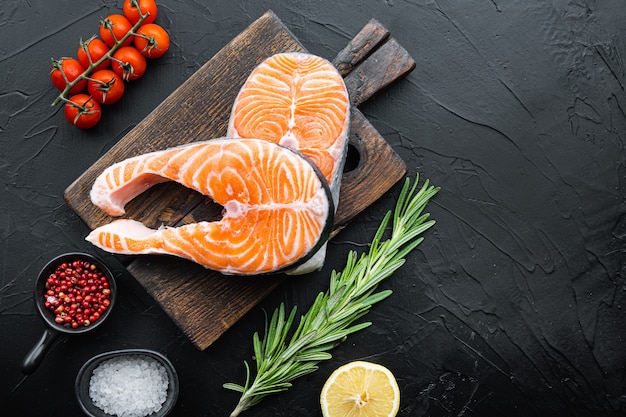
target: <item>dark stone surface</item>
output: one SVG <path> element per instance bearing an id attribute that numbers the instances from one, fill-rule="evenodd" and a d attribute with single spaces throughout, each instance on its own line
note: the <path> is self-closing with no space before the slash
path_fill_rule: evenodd
<path id="1" fill-rule="evenodd" d="M 263 310 L 272 311 L 280 302 L 306 309 L 318 291 L 326 290 L 331 269 L 341 269 L 349 249 L 362 250 L 400 190 L 396 187 L 362 214 L 330 244 L 328 264 L 318 273 L 288 281 L 205 351 L 198 351 L 116 259 L 98 252 L 116 268 L 120 299 L 106 324 L 92 334 L 57 340 L 37 372 L 24 379 L 19 364 L 44 330 L 32 299 L 34 280 L 46 261 L 62 252 L 80 250 L 98 253 L 83 240 L 88 228 L 63 202 L 63 190 L 208 59 L 268 9 L 272 9 L 308 50 L 331 60 L 371 17 L 378 19 L 417 61 L 416 70 L 360 108 L 407 163 L 410 177 L 417 173 L 442 189 L 428 208 L 437 223 L 399 271 L 382 285 L 395 293 L 370 312 L 371 327 L 351 336 L 318 371 L 295 382 L 293 389 L 267 399 L 246 414 L 252 416 L 320 416 L 318 398 L 323 382 L 335 368 L 351 360 L 362 359 L 383 363 L 396 374 L 402 394 L 400 416 L 612 416 L 626 413 L 626 317 L 623 309 L 626 298 L 626 111 L 626 10 L 621 0 L 592 0 L 539 2 L 487 0 L 460 2 L 423 0 L 342 2 L 232 1 L 207 5 L 196 1 L 161 0 L 158 21 L 169 31 L 173 43 L 166 57 L 150 62 L 146 76 L 130 85 L 123 100 L 106 108 L 99 126 L 83 132 L 65 122 L 61 106 L 50 107 L 57 94 L 48 77 L 50 58 L 75 55 L 78 41 L 97 32 L 98 19 L 121 10 L 121 1 L 78 2 L 74 1 L 7 0 L 0 14 L 0 171 L 2 182 L 0 205 L 0 404 L 22 416 L 80 415 L 72 386 L 80 365 L 97 353 L 124 348 L 148 348 L 166 354 L 178 369 L 181 391 L 173 416 L 227 416 L 235 405 L 238 396 L 221 388 L 224 382 L 244 383 L 244 361 L 252 358 L 252 333 L 263 330 Z"/>

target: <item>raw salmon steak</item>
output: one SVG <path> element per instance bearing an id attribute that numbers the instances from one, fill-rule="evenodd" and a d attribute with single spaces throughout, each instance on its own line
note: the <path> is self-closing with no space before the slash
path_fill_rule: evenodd
<path id="1" fill-rule="evenodd" d="M 262 138 L 298 150 L 308 157 L 322 172 L 330 187 L 335 209 L 338 205 L 341 180 L 347 152 L 350 117 L 350 106 L 349 95 L 342 77 L 330 62 L 318 56 L 300 52 L 290 52 L 273 55 L 261 62 L 251 73 L 237 95 L 230 115 L 227 136 L 235 138 Z M 298 274 L 310 272 L 323 267 L 327 246 L 323 246 L 313 258 L 292 272 Z"/>
<path id="2" fill-rule="evenodd" d="M 111 165 L 94 182 L 90 196 L 93 203 L 112 216 L 123 216 L 125 204 L 153 185 L 165 181 L 174 181 L 210 197 L 223 207 L 222 219 L 211 222 L 205 221 L 174 227 L 149 228 L 137 221 L 129 219 L 119 219 L 93 230 L 86 239 L 106 251 L 121 254 L 167 254 L 182 257 L 224 274 L 245 275 L 265 274 L 289 270 L 306 261 L 324 245 L 332 229 L 334 206 L 329 187 L 318 169 L 298 152 L 267 140 L 219 138 L 140 155 Z"/>
<path id="3" fill-rule="evenodd" d="M 249 76 L 236 97 L 230 116 L 227 136 L 235 138 L 257 138 L 269 140 L 300 151 L 308 157 L 320 170 L 330 185 L 336 204 L 338 198 L 340 181 L 347 150 L 350 109 L 349 96 L 342 77 L 333 65 L 323 58 L 308 53 L 293 52 L 277 54 L 269 57 L 256 67 Z"/>

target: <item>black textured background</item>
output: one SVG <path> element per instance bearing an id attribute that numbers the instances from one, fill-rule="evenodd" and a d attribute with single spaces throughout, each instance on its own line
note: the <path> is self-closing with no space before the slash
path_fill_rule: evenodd
<path id="1" fill-rule="evenodd" d="M 626 180 L 625 152 L 626 132 L 626 8 L 623 0 L 479 1 L 394 0 L 338 1 L 235 0 L 219 2 L 161 0 L 158 21 L 170 32 L 173 46 L 164 58 L 150 62 L 146 76 L 129 86 L 123 100 L 107 108 L 98 127 L 82 132 L 65 122 L 61 106 L 49 106 L 57 94 L 49 79 L 50 59 L 75 54 L 79 39 L 96 34 L 99 19 L 121 10 L 121 1 L 3 0 L 0 15 L 0 385 L 1 414 L 27 416 L 79 416 L 72 383 L 81 364 L 96 353 L 121 348 L 151 348 L 168 355 L 179 371 L 181 394 L 172 416 L 228 416 L 238 396 L 221 388 L 223 382 L 244 382 L 243 360 L 252 359 L 252 333 L 263 328 L 263 309 L 271 311 L 282 301 L 306 309 L 318 291 L 326 289 L 331 269 L 341 269 L 348 249 L 362 250 L 400 190 L 396 186 L 331 242 L 328 263 L 321 272 L 288 281 L 203 353 L 194 347 L 138 283 L 116 264 L 120 297 L 111 317 L 95 334 L 58 341 L 35 374 L 22 381 L 19 363 L 44 330 L 32 301 L 33 280 L 47 260 L 65 251 L 96 251 L 83 240 L 88 230 L 62 199 L 64 189 L 223 46 L 266 11 L 271 8 L 308 50 L 331 60 L 371 17 L 379 20 L 418 62 L 412 74 L 360 108 L 406 162 L 411 176 L 417 173 L 442 189 L 428 208 L 437 223 L 400 271 L 382 285 L 395 293 L 368 314 L 373 326 L 350 337 L 317 372 L 295 382 L 291 391 L 268 398 L 245 415 L 254 416 L 320 416 L 318 397 L 323 382 L 335 368 L 351 360 L 362 359 L 383 363 L 397 375 L 402 395 L 399 416 L 609 416 L 626 414 L 625 370 Z"/>

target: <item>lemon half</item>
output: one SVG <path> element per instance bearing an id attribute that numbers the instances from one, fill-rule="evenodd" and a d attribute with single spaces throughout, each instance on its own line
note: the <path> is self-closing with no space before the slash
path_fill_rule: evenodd
<path id="1" fill-rule="evenodd" d="M 399 388 L 396 379 L 389 369 L 379 364 L 361 361 L 355 361 L 340 367 L 333 372 L 323 386 L 320 397 L 322 413 L 324 417 L 395 417 L 399 409 L 400 399 Z"/>

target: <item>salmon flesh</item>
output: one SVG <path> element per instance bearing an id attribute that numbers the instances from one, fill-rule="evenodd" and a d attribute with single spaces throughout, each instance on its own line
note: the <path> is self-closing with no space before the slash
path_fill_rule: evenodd
<path id="1" fill-rule="evenodd" d="M 251 73 L 240 90 L 235 100 L 229 121 L 227 136 L 234 138 L 258 138 L 272 141 L 302 152 L 319 168 L 330 186 L 335 208 L 338 204 L 341 180 L 348 147 L 350 116 L 350 106 L 349 95 L 342 77 L 330 62 L 318 56 L 301 52 L 287 52 L 273 55 L 261 62 Z M 296 274 L 308 273 L 323 266 L 325 259 L 326 245 L 309 262 L 289 273 Z"/>
<path id="2" fill-rule="evenodd" d="M 226 274 L 250 275 L 271 273 L 304 274 L 321 268 L 325 260 L 327 244 L 339 198 L 341 179 L 347 153 L 350 106 L 348 93 L 342 77 L 332 64 L 323 58 L 308 53 L 293 52 L 271 55 L 253 70 L 238 93 L 231 110 L 226 137 L 137 156 L 110 166 L 96 179 L 91 192 L 92 202 L 112 216 L 121 216 L 128 201 L 155 184 L 165 181 L 175 181 L 210 197 L 225 208 L 223 218 L 216 222 L 200 222 L 177 227 L 165 227 L 153 230 L 134 220 L 120 219 L 92 231 L 86 239 L 107 251 L 124 254 L 170 254 L 185 258 Z"/>
<path id="3" fill-rule="evenodd" d="M 210 197 L 224 208 L 221 220 L 210 222 L 203 221 L 176 227 L 164 227 L 152 229 L 133 219 L 118 219 L 93 230 L 86 239 L 105 251 L 121 254 L 167 254 L 185 258 L 224 274 L 253 275 L 272 273 L 292 269 L 308 260 L 326 243 L 333 224 L 334 205 L 329 187 L 317 168 L 296 151 L 266 140 L 220 138 L 190 144 L 136 156 L 111 165 L 95 180 L 90 195 L 92 202 L 111 216 L 125 215 L 124 207 L 132 199 L 154 185 L 166 181 L 174 181 Z"/>

